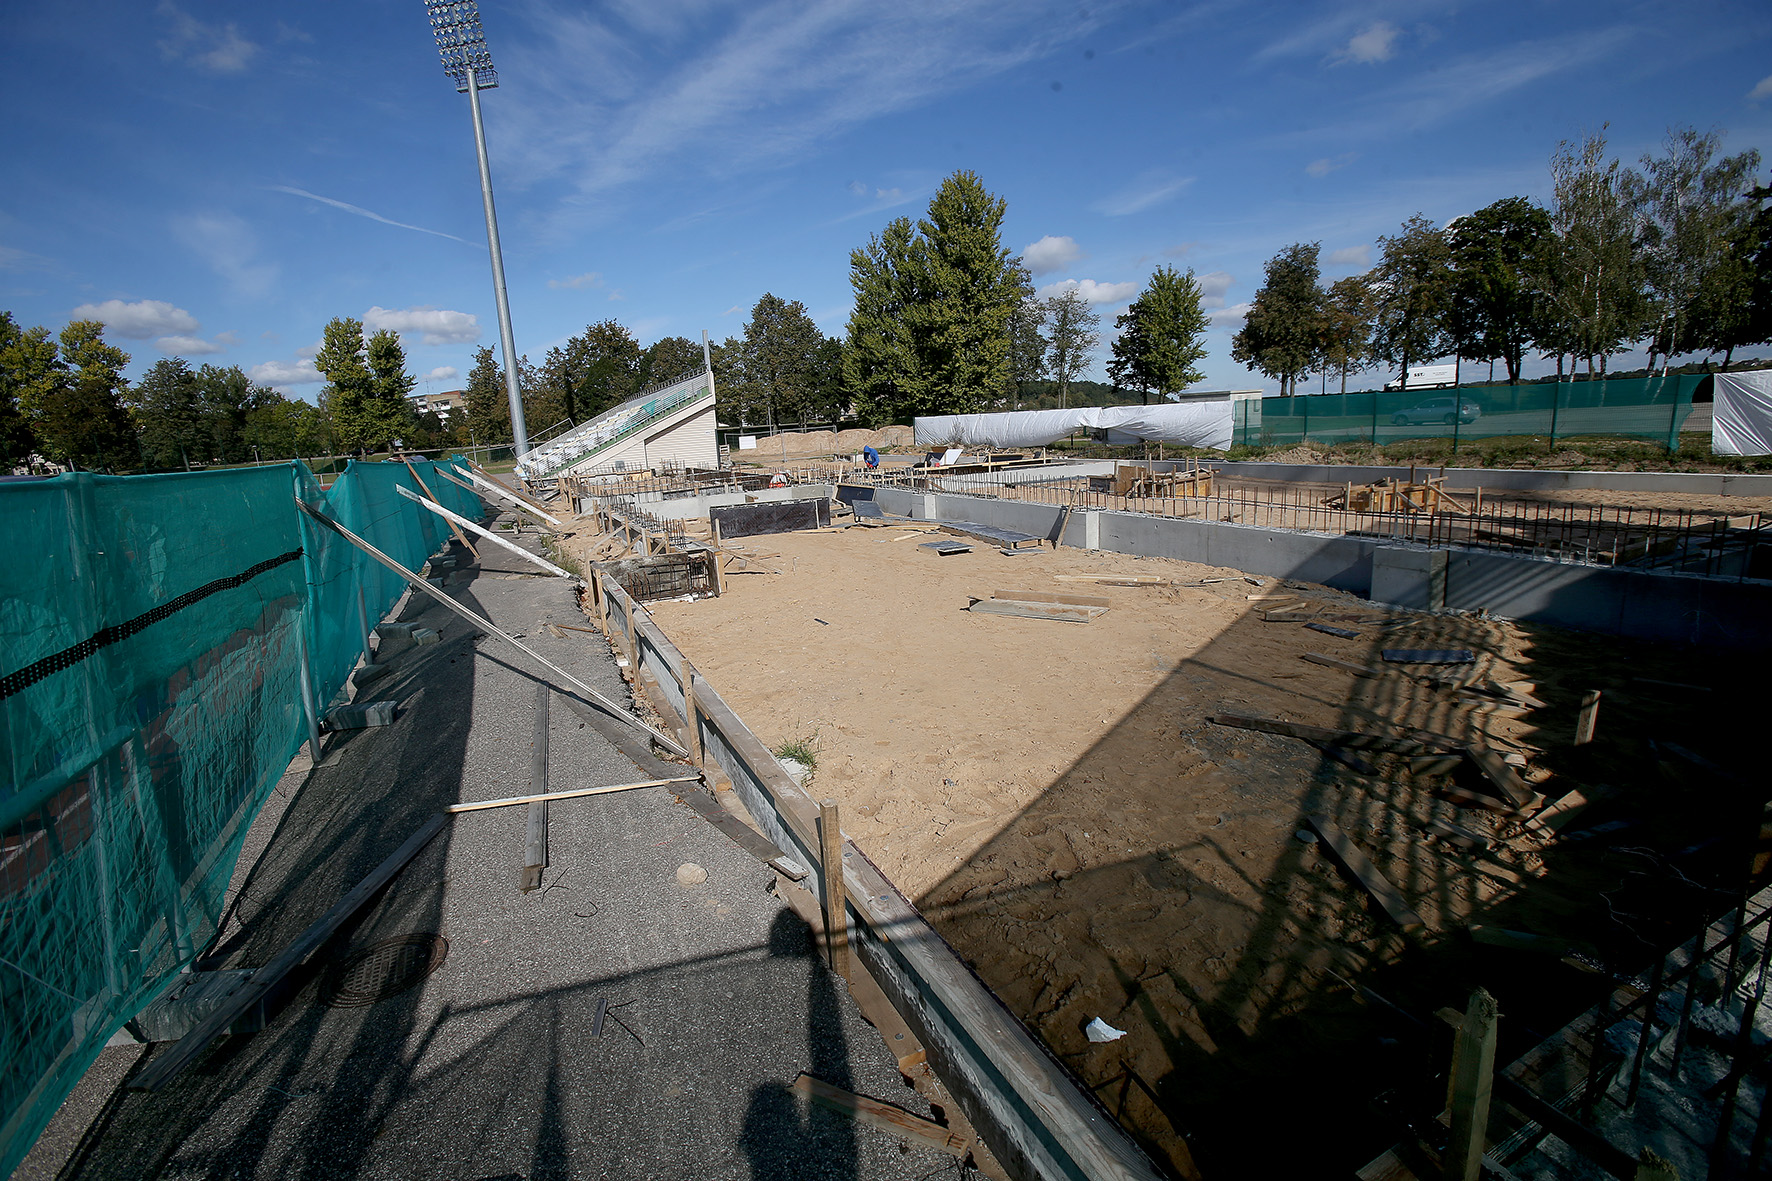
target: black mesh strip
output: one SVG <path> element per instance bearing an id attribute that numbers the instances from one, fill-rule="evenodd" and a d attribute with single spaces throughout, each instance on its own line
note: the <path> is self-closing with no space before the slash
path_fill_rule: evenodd
<path id="1" fill-rule="evenodd" d="M 300 558 L 303 551 L 298 549 L 261 562 L 238 574 L 215 580 L 156 607 L 126 622 L 101 629 L 89 638 L 61 651 L 42 658 L 19 670 L 0 678 L 0 699 L 6 699 L 54 673 L 71 667 L 96 653 L 102 648 L 129 638 L 148 627 L 218 592 L 236 588 L 272 569 Z"/>

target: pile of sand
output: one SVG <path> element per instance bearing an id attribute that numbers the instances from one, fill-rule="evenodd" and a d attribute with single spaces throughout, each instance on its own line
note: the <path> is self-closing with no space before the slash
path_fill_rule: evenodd
<path id="1" fill-rule="evenodd" d="M 890 447 L 910 447 L 914 445 L 914 433 L 911 427 L 890 426 L 879 430 L 851 429 L 836 433 L 829 430 L 798 432 L 758 437 L 756 450 L 743 452 L 742 457 L 766 463 L 784 457 L 792 459 L 856 454 L 868 445 L 881 450 Z"/>

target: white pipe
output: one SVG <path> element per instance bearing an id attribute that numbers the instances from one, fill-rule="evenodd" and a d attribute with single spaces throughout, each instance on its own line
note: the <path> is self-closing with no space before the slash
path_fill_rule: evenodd
<path id="1" fill-rule="evenodd" d="M 400 485 L 396 485 L 396 490 L 402 495 L 450 521 L 536 564 L 551 574 L 582 584 L 583 580 L 537 555 L 526 550 L 436 503 L 423 497 Z"/>
<path id="2" fill-rule="evenodd" d="M 560 520 L 527 504 L 510 490 L 482 477 L 470 469 L 466 469 L 465 474 L 473 481 L 514 504 L 556 526 L 561 524 Z"/>

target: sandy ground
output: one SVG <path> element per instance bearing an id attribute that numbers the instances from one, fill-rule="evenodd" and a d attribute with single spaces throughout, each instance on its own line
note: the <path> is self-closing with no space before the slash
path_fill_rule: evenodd
<path id="1" fill-rule="evenodd" d="M 1589 1003 L 1592 977 L 1558 962 L 1472 945 L 1462 931 L 1472 921 L 1535 931 L 1597 956 L 1628 955 L 1653 906 L 1632 910 L 1633 862 L 1609 849 L 1516 836 L 1476 855 L 1425 840 L 1428 818 L 1452 819 L 1483 834 L 1515 834 L 1492 812 L 1459 809 L 1431 792 L 1450 780 L 1412 773 L 1405 758 L 1372 755 L 1372 774 L 1355 774 L 1300 741 L 1213 725 L 1220 710 L 1394 734 L 1398 725 L 1491 744 L 1528 760 L 1525 777 L 1553 797 L 1577 784 L 1608 782 L 1640 817 L 1671 803 L 1642 741 L 1654 733 L 1706 749 L 1696 691 L 1649 686 L 1633 676 L 1708 685 L 1717 676 L 1675 653 L 1471 617 L 1421 617 L 1376 607 L 1336 592 L 1179 562 L 1066 549 L 1010 558 L 979 542 L 972 553 L 940 558 L 914 529 L 857 529 L 745 539 L 754 559 L 721 599 L 653 604 L 660 625 L 768 745 L 805 741 L 818 752 L 814 791 L 841 801 L 845 831 L 905 889 L 996 991 L 1152 1150 L 1186 1174 L 1191 1150 L 1209 1176 L 1230 1176 L 1253 1163 L 1288 1170 L 1359 1164 L 1395 1133 L 1367 1107 L 1372 1096 L 1423 1070 L 1410 1043 L 1343 985 L 1348 979 L 1423 1014 L 1462 1004 L 1479 981 L 1540 1030 Z M 1300 659 L 1307 651 L 1372 665 L 1383 647 L 1475 649 L 1477 677 L 1529 685 L 1548 705 L 1528 717 L 1504 716 L 1395 675 L 1364 679 Z M 1324 814 L 1361 845 L 1419 913 L 1425 930 L 1405 937 L 1301 830 L 1308 815 Z M 1088 625 L 970 613 L 969 599 L 1015 589 L 1103 596 L 1111 610 Z M 1349 640 L 1259 618 L 1276 594 L 1360 620 L 1332 620 L 1360 634 Z M 1587 687 L 1606 687 L 1606 744 L 1569 746 L 1576 704 Z M 1120 588 L 1058 581 L 1063 573 L 1158 575 L 1174 585 Z M 1653 841 L 1693 843 L 1698 816 L 1659 815 Z M 1082 1027 L 1098 1016 L 1129 1036 L 1106 1045 L 1087 1042 Z M 1280 1107 L 1296 1135 L 1281 1142 L 1262 1131 Z"/>

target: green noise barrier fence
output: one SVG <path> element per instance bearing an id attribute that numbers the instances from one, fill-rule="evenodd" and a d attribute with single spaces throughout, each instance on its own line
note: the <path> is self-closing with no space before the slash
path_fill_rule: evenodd
<path id="1" fill-rule="evenodd" d="M 1507 436 L 1539 436 L 1553 444 L 1560 438 L 1590 435 L 1644 437 L 1664 442 L 1671 452 L 1679 449 L 1679 434 L 1692 410 L 1694 392 L 1709 378 L 1703 374 L 1658 377 L 1263 398 L 1234 402 L 1233 442 L 1242 446 L 1283 446 L 1305 442 L 1337 443 L 1361 441 L 1380 444 L 1421 439 L 1469 440 Z"/>
<path id="2" fill-rule="evenodd" d="M 0 571 L 0 1174 L 9 1175 L 111 1035 L 166 990 L 217 936 L 224 899 L 245 832 L 308 732 L 301 685 L 304 659 L 321 710 L 345 681 L 364 645 L 358 606 L 373 623 L 398 599 L 406 584 L 334 534 L 305 519 L 293 500 L 299 495 L 415 571 L 447 540 L 442 520 L 394 491 L 399 484 L 418 492 L 415 473 L 444 506 L 477 520 L 485 514 L 476 497 L 434 474 L 439 463 L 352 463 L 328 490 L 301 464 L 122 478 L 76 473 L 45 480 L 0 484 L 0 525 L 11 555 Z"/>

